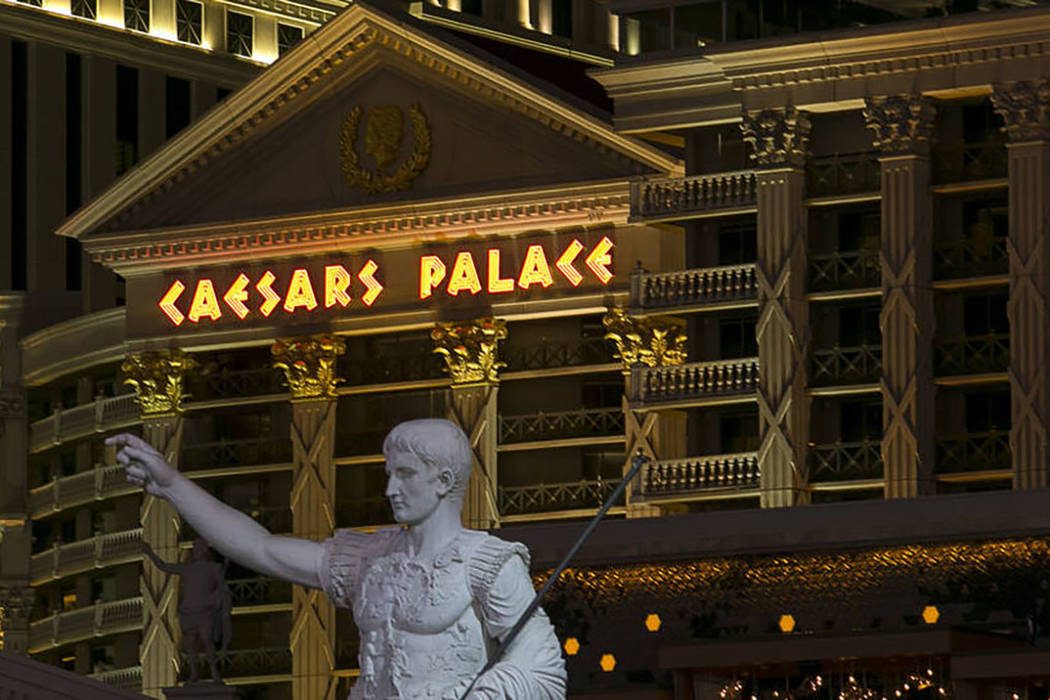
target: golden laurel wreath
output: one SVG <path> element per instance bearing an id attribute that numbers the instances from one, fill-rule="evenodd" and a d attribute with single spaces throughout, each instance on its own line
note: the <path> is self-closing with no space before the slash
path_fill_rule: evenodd
<path id="1" fill-rule="evenodd" d="M 427 120 L 420 107 L 417 103 L 411 106 L 409 111 L 414 137 L 414 148 L 408 157 L 394 173 L 387 175 L 380 171 L 370 172 L 361 167 L 355 145 L 358 138 L 358 126 L 362 112 L 361 105 L 353 107 L 344 122 L 340 139 L 340 149 L 343 174 L 348 184 L 370 194 L 387 193 L 395 192 L 408 188 L 414 180 L 428 166 L 431 149 L 431 134 Z"/>

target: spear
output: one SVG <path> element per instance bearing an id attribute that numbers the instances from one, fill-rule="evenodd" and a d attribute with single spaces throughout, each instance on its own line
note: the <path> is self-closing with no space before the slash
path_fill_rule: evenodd
<path id="1" fill-rule="evenodd" d="M 533 615 L 549 591 L 567 567 L 580 548 L 619 497 L 624 491 L 627 485 L 637 474 L 644 463 L 652 461 L 644 454 L 643 449 L 639 448 L 627 473 L 616 487 L 549 577 L 507 635 L 492 654 L 483 668 L 463 693 L 458 700 L 466 700 L 479 678 L 495 666 Z"/>

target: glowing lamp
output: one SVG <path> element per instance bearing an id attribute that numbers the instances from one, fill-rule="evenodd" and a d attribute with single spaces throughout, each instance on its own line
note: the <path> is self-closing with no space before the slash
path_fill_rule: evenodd
<path id="1" fill-rule="evenodd" d="M 784 614 L 779 618 L 778 626 L 783 633 L 791 633 L 795 627 L 795 620 L 791 614 Z"/>
<path id="2" fill-rule="evenodd" d="M 578 640 L 574 637 L 570 637 L 565 640 L 563 647 L 567 655 L 572 656 L 576 655 L 579 651 L 580 647 Z"/>
<path id="3" fill-rule="evenodd" d="M 932 625 L 937 623 L 939 619 L 939 611 L 937 607 L 932 605 L 928 605 L 923 609 L 922 616 L 925 623 Z"/>
<path id="4" fill-rule="evenodd" d="M 603 671 L 608 672 L 613 671 L 616 665 L 615 657 L 611 654 L 602 654 L 599 664 Z"/>
<path id="5" fill-rule="evenodd" d="M 645 627 L 650 632 L 657 632 L 660 628 L 661 624 L 661 620 L 658 614 L 652 613 L 645 618 Z"/>

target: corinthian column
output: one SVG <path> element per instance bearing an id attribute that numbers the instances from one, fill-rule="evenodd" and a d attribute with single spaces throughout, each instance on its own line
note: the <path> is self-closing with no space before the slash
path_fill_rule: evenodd
<path id="1" fill-rule="evenodd" d="M 27 585 L 0 581 L 0 630 L 3 634 L 0 644 L 0 650 L 10 654 L 27 655 L 29 647 L 29 619 L 35 594 L 34 590 Z M 4 534 L 5 527 L 0 526 L 0 534 Z"/>
<path id="2" fill-rule="evenodd" d="M 1050 285 L 1050 191 L 1050 82 L 1042 79 L 1035 82 L 1021 82 L 995 86 L 992 98 L 995 108 L 1004 119 L 1008 136 L 1009 190 L 1009 239 L 1010 279 L 1008 315 L 1010 325 L 1011 445 L 1014 488 L 1045 488 L 1048 484 L 1047 471 L 1050 458 L 1050 349 L 1047 296 Z"/>
<path id="3" fill-rule="evenodd" d="M 622 308 L 611 308 L 602 319 L 607 332 L 605 338 L 613 342 L 617 349 L 615 357 L 620 360 L 625 383 L 625 389 L 622 401 L 625 423 L 625 459 L 623 475 L 629 470 L 634 457 L 639 450 L 653 461 L 686 457 L 686 412 L 678 410 L 656 410 L 631 403 L 637 388 L 634 383 L 643 381 L 641 374 L 645 367 L 668 367 L 681 365 L 686 357 L 685 345 L 687 340 L 684 322 L 670 317 L 630 317 Z M 630 518 L 660 516 L 660 507 L 642 501 L 642 476 L 640 473 L 625 489 L 626 516 Z"/>
<path id="4" fill-rule="evenodd" d="M 881 185 L 881 241 L 882 303 L 880 326 L 882 333 L 882 377 L 883 429 L 882 450 L 886 498 L 908 498 L 932 492 L 934 486 L 935 434 L 932 342 L 934 326 L 932 287 L 932 228 L 928 140 L 934 109 L 926 98 L 916 95 L 901 95 L 883 98 L 868 98 L 865 113 L 867 127 L 872 130 L 874 147 L 880 151 Z"/>
<path id="5" fill-rule="evenodd" d="M 195 359 L 178 350 L 130 354 L 122 365 L 126 383 L 134 387 L 143 420 L 143 438 L 161 452 L 172 465 L 178 468 L 183 429 L 182 403 L 186 396 L 183 391 L 183 377 L 197 367 Z M 176 618 L 177 591 L 176 586 L 177 577 L 166 574 L 154 566 L 144 564 L 140 581 L 140 590 L 143 600 L 143 634 L 140 646 L 140 661 L 142 668 L 143 694 L 163 698 L 162 688 L 175 686 L 179 669 L 179 629 Z M 165 561 L 179 561 L 178 539 L 180 526 L 177 511 L 166 501 L 144 493 L 140 513 L 143 542 L 149 544 Z"/>
<path id="6" fill-rule="evenodd" d="M 436 324 L 430 335 L 435 345 L 434 352 L 443 356 L 451 379 L 451 402 L 449 418 L 461 427 L 471 442 L 474 459 L 463 508 L 463 522 L 465 527 L 477 529 L 499 528 L 497 451 L 498 437 L 498 369 L 506 365 L 498 360 L 498 341 L 508 337 L 504 320 L 481 318 L 472 321 Z"/>
<path id="7" fill-rule="evenodd" d="M 334 499 L 336 488 L 334 457 L 334 442 L 336 410 L 335 377 L 335 358 L 345 351 L 345 342 L 339 337 L 320 335 L 311 337 L 277 341 L 271 348 L 275 367 L 284 371 L 292 402 L 292 420 L 290 431 L 293 453 L 293 484 L 290 499 L 293 536 L 319 541 L 330 536 L 334 530 Z M 292 656 L 292 696 L 298 698 L 329 698 L 335 665 L 335 609 L 322 592 L 295 585 L 293 589 L 292 626 L 289 643 Z"/>
<path id="8" fill-rule="evenodd" d="M 809 313 L 805 292 L 807 265 L 806 221 L 803 206 L 805 158 L 810 129 L 808 117 L 793 107 L 745 115 L 742 125 L 745 140 L 752 143 L 757 170 L 757 275 L 759 314 L 756 330 L 759 360 L 759 440 L 758 460 L 762 507 L 790 506 L 806 501 L 808 480 L 806 454 L 809 406 L 806 396 L 806 362 L 810 342 Z"/>

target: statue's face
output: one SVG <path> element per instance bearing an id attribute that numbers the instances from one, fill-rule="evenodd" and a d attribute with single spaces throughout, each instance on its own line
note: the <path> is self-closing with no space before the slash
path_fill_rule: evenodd
<path id="1" fill-rule="evenodd" d="M 419 459 L 415 454 L 404 450 L 387 454 L 386 465 L 388 481 L 385 493 L 390 502 L 395 520 L 400 523 L 413 525 L 423 522 L 437 509 L 441 499 L 439 478 L 433 469 Z"/>

